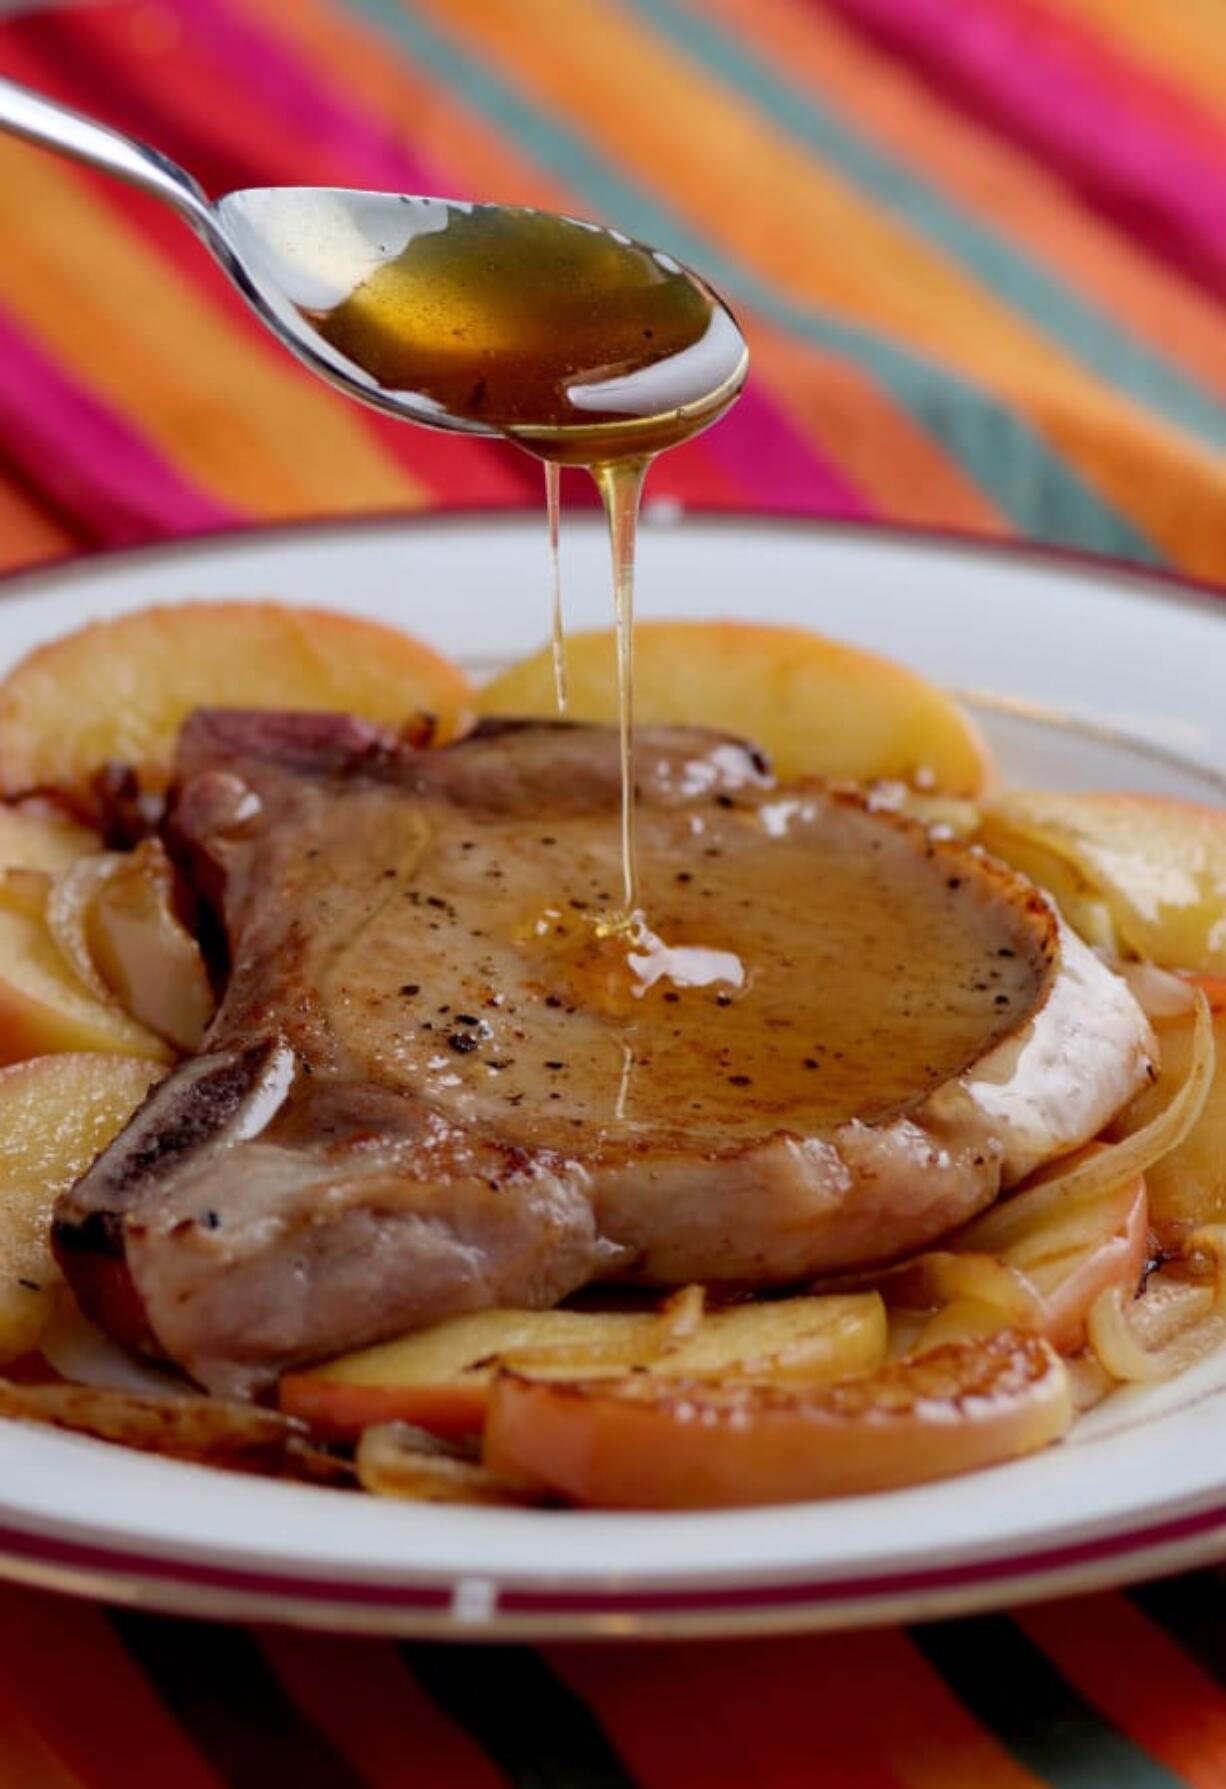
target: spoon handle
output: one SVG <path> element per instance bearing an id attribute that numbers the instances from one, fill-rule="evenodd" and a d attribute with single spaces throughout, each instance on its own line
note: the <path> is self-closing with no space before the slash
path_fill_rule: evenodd
<path id="1" fill-rule="evenodd" d="M 0 128 L 29 141 L 57 151 L 116 176 L 172 204 L 200 233 L 211 235 L 215 226 L 206 194 L 192 176 L 161 152 L 7 79 L 0 77 Z"/>

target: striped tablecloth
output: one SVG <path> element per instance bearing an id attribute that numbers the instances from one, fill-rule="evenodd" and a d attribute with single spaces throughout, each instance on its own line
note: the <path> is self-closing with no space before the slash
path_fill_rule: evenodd
<path id="1" fill-rule="evenodd" d="M 179 157 L 213 190 L 279 181 L 337 183 L 515 200 L 603 217 L 701 266 L 739 306 L 754 350 L 754 381 L 729 422 L 660 465 L 653 489 L 689 504 L 858 517 L 1057 542 L 1226 581 L 1226 119 L 1226 0 L 380 0 L 87 0 L 74 6 L 0 0 L 0 70 L 99 114 Z M 1226 1598 L 1204 1574 L 1146 1589 L 903 1633 L 654 1648 L 454 1649 L 194 1625 L 0 1589 L 0 1789 L 357 1789 L 622 1789 L 800 1789 L 1145 1789 L 1226 1786 Z M 0 143 L 0 565 L 272 518 L 536 501 L 540 470 L 497 445 L 430 437 L 356 410 L 304 374 L 266 338 L 181 226 L 145 199 L 24 148 Z"/>

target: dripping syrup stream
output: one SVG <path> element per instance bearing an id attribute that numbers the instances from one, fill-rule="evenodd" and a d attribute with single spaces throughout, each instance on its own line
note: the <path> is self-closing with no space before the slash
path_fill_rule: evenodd
<path id="1" fill-rule="evenodd" d="M 560 466 L 554 462 L 545 461 L 545 476 L 552 597 L 552 654 L 557 712 L 563 717 L 568 713 L 568 691 L 560 564 Z"/>
<path id="2" fill-rule="evenodd" d="M 637 865 L 633 723 L 633 603 L 636 536 L 639 505 L 649 457 L 594 464 L 591 470 L 603 503 L 609 527 L 616 621 L 621 783 L 621 830 L 623 895 L 619 926 L 624 930 L 636 924 L 640 911 Z"/>

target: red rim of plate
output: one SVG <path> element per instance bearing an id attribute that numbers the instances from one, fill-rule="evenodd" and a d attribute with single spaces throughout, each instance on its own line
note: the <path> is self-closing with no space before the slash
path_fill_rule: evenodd
<path id="1" fill-rule="evenodd" d="M 672 1617 L 778 1611 L 797 1607 L 880 1602 L 997 1585 L 1023 1585 L 1030 1579 L 1089 1568 L 1221 1535 L 1226 1546 L 1225 1504 L 1108 1536 L 1093 1537 L 1014 1555 L 872 1575 L 694 1588 L 553 1590 L 508 1587 L 499 1591 L 497 1609 L 499 1616 L 577 1619 L 616 1616 Z M 459 1575 L 436 1583 L 397 1584 L 266 1571 L 124 1550 L 11 1528 L 0 1528 L 0 1560 L 211 1591 L 237 1598 L 264 1598 L 292 1604 L 335 1605 L 412 1612 L 445 1612 L 451 1608 Z"/>

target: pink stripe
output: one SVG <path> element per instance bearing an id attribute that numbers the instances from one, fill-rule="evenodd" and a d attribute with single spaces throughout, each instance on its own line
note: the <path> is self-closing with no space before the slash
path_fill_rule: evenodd
<path id="1" fill-rule="evenodd" d="M 1222 297 L 1226 294 L 1226 151 L 1211 132 L 1194 141 L 1190 129 L 1172 129 L 1165 108 L 1142 104 L 1144 82 L 1129 79 L 1124 65 L 1109 58 L 1106 50 L 1026 0 L 832 0 L 845 17 L 979 121 L 1041 156 L 1086 200 L 1130 236 Z"/>
<path id="2" fill-rule="evenodd" d="M 237 515 L 190 486 L 115 414 L 74 384 L 0 313 L 0 438 L 22 477 L 72 522 L 101 544 L 119 545 L 159 536 L 214 529 L 233 524 Z"/>
<path id="3" fill-rule="evenodd" d="M 242 68 L 247 91 L 260 95 L 261 108 L 275 117 L 278 126 L 291 126 L 332 169 L 332 182 L 351 179 L 372 187 L 426 194 L 447 193 L 450 183 L 442 165 L 348 104 L 334 90 L 321 84 L 307 65 L 283 49 L 277 40 L 244 21 L 237 11 L 216 0 L 176 0 L 191 54 L 208 56 L 222 82 L 232 77 L 234 68 Z M 299 147 L 287 148 L 287 157 L 299 156 Z"/>
<path id="4" fill-rule="evenodd" d="M 748 506 L 765 511 L 785 511 L 860 519 L 874 513 L 862 495 L 795 430 L 784 414 L 751 378 L 731 415 L 701 438 L 711 462 L 735 479 Z"/>

